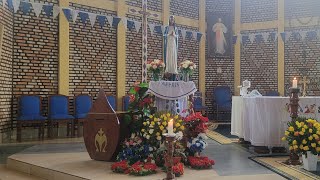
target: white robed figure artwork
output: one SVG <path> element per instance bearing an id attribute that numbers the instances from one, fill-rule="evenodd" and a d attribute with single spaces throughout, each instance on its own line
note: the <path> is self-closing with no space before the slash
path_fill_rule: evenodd
<path id="1" fill-rule="evenodd" d="M 212 30 L 214 33 L 215 31 L 215 40 L 214 44 L 216 45 L 216 50 L 214 51 L 218 54 L 223 54 L 227 51 L 226 50 L 225 46 L 227 46 L 227 43 L 224 34 L 227 33 L 228 29 L 226 27 L 222 22 L 221 18 L 219 18 L 217 23 L 213 25 Z"/>
<path id="2" fill-rule="evenodd" d="M 172 80 L 176 79 L 175 78 L 175 75 L 178 74 L 177 61 L 178 42 L 178 38 L 179 34 L 178 35 L 178 30 L 175 25 L 175 21 L 174 16 L 170 16 L 169 22 L 169 26 L 165 27 L 164 38 L 164 61 L 166 66 L 165 73 L 169 73 L 173 75 Z"/>

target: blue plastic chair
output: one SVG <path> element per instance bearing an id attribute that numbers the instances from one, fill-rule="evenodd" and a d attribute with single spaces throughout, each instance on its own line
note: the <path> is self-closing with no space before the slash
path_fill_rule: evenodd
<path id="1" fill-rule="evenodd" d="M 108 101 L 110 105 L 113 109 L 115 111 L 117 111 L 116 96 L 110 94 L 106 96 Z"/>
<path id="2" fill-rule="evenodd" d="M 130 102 L 130 96 L 128 95 L 124 96 L 123 97 L 123 101 L 122 99 L 123 103 L 123 111 L 128 111 Z"/>
<path id="3" fill-rule="evenodd" d="M 69 97 L 62 95 L 51 95 L 53 96 L 49 96 L 48 107 L 49 108 L 48 113 L 48 117 L 50 125 L 48 126 L 49 136 L 53 135 L 52 134 L 52 126 L 55 124 L 57 124 L 57 128 L 59 129 L 59 124 L 62 123 L 66 123 L 67 125 L 67 134 L 69 137 L 70 127 L 71 125 L 71 134 L 74 135 L 74 118 L 73 116 L 69 114 Z"/>
<path id="4" fill-rule="evenodd" d="M 74 112 L 75 122 L 77 129 L 77 135 L 80 136 L 80 126 L 84 124 L 83 123 L 92 106 L 92 98 L 88 95 L 79 95 L 75 97 L 74 102 Z"/>
<path id="5" fill-rule="evenodd" d="M 279 96 L 280 95 L 279 92 L 275 91 L 268 91 L 266 94 L 266 96 Z"/>
<path id="6" fill-rule="evenodd" d="M 208 111 L 208 107 L 207 106 L 203 106 L 202 103 L 202 98 L 201 93 L 195 93 L 195 95 L 193 101 L 193 108 L 195 112 L 202 112 L 200 113 L 204 114 L 203 111 L 205 112 L 206 116 L 208 116 L 207 109 Z"/>
<path id="7" fill-rule="evenodd" d="M 230 87 L 224 86 L 219 86 L 215 88 L 213 93 L 214 95 L 214 105 L 216 112 L 216 118 L 219 122 L 219 114 L 221 113 L 225 114 L 229 114 L 231 115 L 232 102 L 232 98 L 231 91 Z"/>
<path id="8" fill-rule="evenodd" d="M 38 124 L 39 126 L 39 131 L 38 136 L 43 138 L 44 136 L 44 126 L 47 119 L 46 117 L 42 116 L 41 109 L 42 105 L 41 107 L 42 102 L 40 96 L 32 95 L 34 96 L 32 96 L 25 95 L 20 97 L 19 102 L 19 115 L 17 119 L 17 141 L 21 142 L 21 134 L 22 126 L 26 124 Z"/>

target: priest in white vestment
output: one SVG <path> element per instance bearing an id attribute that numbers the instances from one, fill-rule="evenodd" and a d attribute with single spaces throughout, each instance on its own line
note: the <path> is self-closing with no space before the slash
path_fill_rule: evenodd
<path id="1" fill-rule="evenodd" d="M 176 28 L 174 16 L 170 16 L 169 23 L 169 27 L 168 25 L 165 29 L 164 36 L 164 61 L 166 66 L 165 73 L 169 73 L 171 76 L 170 80 L 175 81 L 176 79 L 176 75 L 178 74 L 177 61 L 178 41 L 178 36 L 179 36 L 177 28 Z"/>

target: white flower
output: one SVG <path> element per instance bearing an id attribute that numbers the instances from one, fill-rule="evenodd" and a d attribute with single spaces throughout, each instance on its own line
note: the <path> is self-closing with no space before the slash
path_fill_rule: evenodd
<path id="1" fill-rule="evenodd" d="M 202 144 L 199 143 L 194 144 L 198 147 Z"/>
<path id="2" fill-rule="evenodd" d="M 153 148 L 151 147 L 149 147 L 149 151 L 153 151 Z"/>
<path id="3" fill-rule="evenodd" d="M 155 59 L 154 62 L 158 64 L 160 63 L 160 60 L 159 59 Z"/>
<path id="4" fill-rule="evenodd" d="M 205 140 L 208 139 L 208 138 L 205 133 L 199 133 L 198 136 L 198 138 L 201 138 Z"/>
<path id="5" fill-rule="evenodd" d="M 159 125 L 162 123 L 158 122 L 156 123 Z"/>
<path id="6" fill-rule="evenodd" d="M 152 158 L 151 163 L 155 163 L 155 162 Z"/>
<path id="7" fill-rule="evenodd" d="M 196 69 L 196 65 L 194 63 L 193 68 Z"/>
<path id="8" fill-rule="evenodd" d="M 151 69 L 152 65 L 151 67 L 151 64 L 148 64 L 146 65 L 147 69 Z"/>
<path id="9" fill-rule="evenodd" d="M 150 129 L 149 132 L 151 134 L 153 134 L 154 130 L 155 129 Z"/>
<path id="10" fill-rule="evenodd" d="M 180 130 L 177 134 L 176 132 L 176 136 L 177 140 L 181 140 L 183 138 L 183 134 Z"/>
<path id="11" fill-rule="evenodd" d="M 157 140 L 160 141 L 162 139 L 161 136 L 157 136 Z"/>
<path id="12" fill-rule="evenodd" d="M 153 154 L 150 154 L 149 157 L 153 158 Z"/>
<path id="13" fill-rule="evenodd" d="M 157 69 L 157 66 L 155 65 L 151 66 L 154 68 L 152 69 Z"/>
<path id="14" fill-rule="evenodd" d="M 183 64 L 182 67 L 184 68 L 188 68 L 188 65 L 187 64 Z"/>
<path id="15" fill-rule="evenodd" d="M 134 138 L 136 136 L 135 133 L 132 133 L 131 136 L 131 138 Z"/>
<path id="16" fill-rule="evenodd" d="M 146 138 L 147 139 L 149 140 L 150 139 L 150 135 L 147 135 Z"/>
<path id="17" fill-rule="evenodd" d="M 193 66 L 188 67 L 192 70 L 193 70 Z"/>

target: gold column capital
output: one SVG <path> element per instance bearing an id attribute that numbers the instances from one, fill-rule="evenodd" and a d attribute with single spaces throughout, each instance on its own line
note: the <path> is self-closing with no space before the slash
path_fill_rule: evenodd
<path id="1" fill-rule="evenodd" d="M 69 23 L 62 12 L 60 12 L 59 17 L 59 57 L 58 78 L 58 93 L 64 95 L 69 95 Z M 59 0 L 59 6 L 62 7 L 68 7 L 69 5 L 69 0 Z"/>

